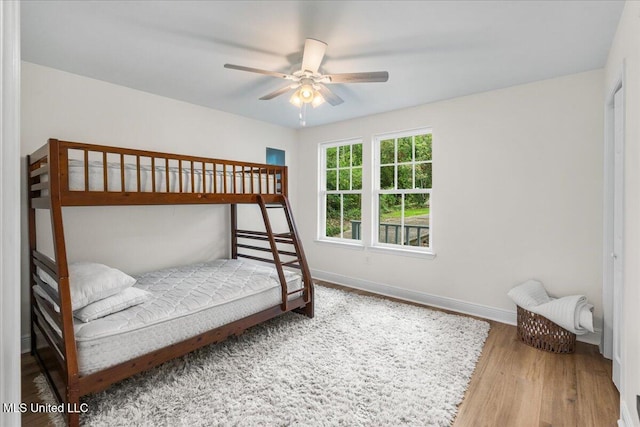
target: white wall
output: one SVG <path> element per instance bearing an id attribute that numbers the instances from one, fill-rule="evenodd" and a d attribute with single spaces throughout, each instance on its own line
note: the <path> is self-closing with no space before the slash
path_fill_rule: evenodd
<path id="1" fill-rule="evenodd" d="M 624 367 L 620 400 L 623 419 L 628 427 L 640 425 L 639 415 L 636 411 L 636 395 L 640 395 L 640 312 L 637 307 L 640 300 L 640 226 L 638 218 L 640 218 L 640 2 L 627 1 L 610 51 L 605 70 L 605 85 L 603 89 L 609 93 L 625 61 L 625 127 L 624 131 L 625 149 L 625 206 L 624 291 L 624 313 L 622 337 L 622 362 Z"/>
<path id="2" fill-rule="evenodd" d="M 601 303 L 603 71 L 588 72 L 474 95 L 300 131 L 299 164 L 309 166 L 299 171 L 299 205 L 298 220 L 310 265 L 317 275 L 360 287 L 379 290 L 423 301 L 433 301 L 464 310 L 487 307 L 500 318 L 501 313 L 514 320 L 514 306 L 506 294 L 511 287 L 530 278 L 537 278 L 555 295 L 585 294 L 596 307 L 596 316 L 601 317 Z M 370 158 L 373 134 L 430 126 L 433 130 L 433 184 L 432 205 L 433 247 L 437 255 L 434 260 L 355 250 L 316 242 L 318 143 L 356 137 L 364 138 L 364 158 Z M 370 214 L 370 197 L 363 197 L 363 218 Z M 371 186 L 370 169 L 366 164 L 364 188 Z"/>
<path id="3" fill-rule="evenodd" d="M 87 78 L 30 63 L 22 62 L 22 158 L 43 145 L 50 138 L 217 158 L 265 163 L 265 147 L 285 149 L 288 163 L 297 156 L 296 134 L 293 130 Z M 64 208 L 64 223 L 69 261 L 91 260 L 105 263 L 131 273 L 228 256 L 230 231 L 228 205 L 202 206 L 100 207 Z M 22 206 L 23 217 L 22 230 L 23 241 L 22 334 L 28 334 L 28 283 L 26 207 L 26 191 L 23 179 Z M 296 179 L 290 179 L 290 196 L 295 210 Z M 291 164 L 289 171 L 291 178 L 297 173 L 295 164 Z M 48 212 L 43 211 L 39 217 L 47 219 Z M 41 227 L 48 236 L 49 228 Z"/>

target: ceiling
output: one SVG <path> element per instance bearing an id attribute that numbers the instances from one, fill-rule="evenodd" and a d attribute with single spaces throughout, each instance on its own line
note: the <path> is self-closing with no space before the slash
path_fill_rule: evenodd
<path id="1" fill-rule="evenodd" d="M 346 101 L 335 108 L 325 103 L 307 113 L 306 126 L 314 126 L 603 67 L 625 2 L 616 1 L 260 1 L 54 1 L 22 1 L 22 58 L 27 61 L 160 95 L 292 128 L 300 128 L 298 109 L 288 102 L 288 94 L 265 102 L 257 98 L 283 86 L 283 82 L 277 78 L 222 68 L 229 63 L 289 73 L 300 63 L 305 37 L 316 38 L 329 44 L 320 71 L 327 73 L 389 71 L 390 77 L 387 83 L 333 84 L 330 89 Z"/>

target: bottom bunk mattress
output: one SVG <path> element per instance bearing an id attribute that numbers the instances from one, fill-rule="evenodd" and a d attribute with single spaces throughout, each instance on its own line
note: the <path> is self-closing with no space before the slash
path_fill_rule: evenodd
<path id="1" fill-rule="evenodd" d="M 254 262 L 234 259 L 225 259 L 192 265 L 165 269 L 138 275 L 135 287 L 148 291 L 152 294 L 150 299 L 140 305 L 85 323 L 75 320 L 74 325 L 80 375 L 87 375 L 200 334 L 280 304 L 282 299 L 280 282 L 275 268 Z M 303 282 L 299 273 L 284 270 L 289 292 L 303 288 Z M 290 296 L 290 300 L 302 296 L 301 292 Z"/>

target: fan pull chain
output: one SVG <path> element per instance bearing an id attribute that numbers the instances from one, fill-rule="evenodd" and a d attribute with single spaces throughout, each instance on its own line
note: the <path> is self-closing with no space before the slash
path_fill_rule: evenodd
<path id="1" fill-rule="evenodd" d="M 302 126 L 306 126 L 306 110 L 307 104 L 305 103 L 303 103 L 300 108 L 299 118 L 301 127 Z"/>

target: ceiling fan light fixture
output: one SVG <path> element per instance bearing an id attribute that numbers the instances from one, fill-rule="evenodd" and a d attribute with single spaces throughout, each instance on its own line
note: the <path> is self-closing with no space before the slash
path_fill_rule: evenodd
<path id="1" fill-rule="evenodd" d="M 302 100 L 300 96 L 299 95 L 299 91 L 295 91 L 291 97 L 290 98 L 289 102 L 295 106 L 300 107 L 302 104 Z"/>
<path id="2" fill-rule="evenodd" d="M 312 86 L 308 84 L 303 84 L 298 91 L 298 95 L 303 103 L 311 103 L 314 99 L 314 92 L 315 92 Z"/>
<path id="3" fill-rule="evenodd" d="M 323 104 L 325 101 L 321 94 L 320 93 L 316 91 L 314 95 L 314 97 L 311 103 L 314 108 L 315 108 Z"/>

